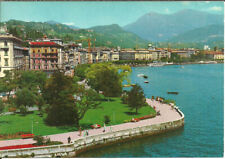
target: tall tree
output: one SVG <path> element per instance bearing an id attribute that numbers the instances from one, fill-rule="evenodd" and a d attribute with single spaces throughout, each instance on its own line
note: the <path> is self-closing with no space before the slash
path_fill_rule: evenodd
<path id="1" fill-rule="evenodd" d="M 76 124 L 79 128 L 79 121 L 84 117 L 86 112 L 90 109 L 94 109 L 98 107 L 100 103 L 100 96 L 95 90 L 91 89 L 85 89 L 85 87 L 81 85 L 82 86 L 79 86 L 75 96 L 75 107 L 77 112 L 76 117 Z"/>
<path id="2" fill-rule="evenodd" d="M 138 109 L 139 109 L 144 106 L 146 105 L 146 101 L 143 90 L 137 83 L 130 91 L 129 93 L 128 91 L 128 105 L 132 111 L 134 109 L 136 110 L 136 114 L 138 113 Z"/>
<path id="3" fill-rule="evenodd" d="M 47 109 L 47 116 L 46 120 L 49 125 L 70 125 L 76 123 L 76 120 L 77 112 L 74 106 L 75 102 L 74 99 L 75 89 L 72 78 L 64 75 L 64 73 L 59 71 L 54 72 L 52 76 L 47 80 L 43 93 L 43 96 L 49 105 Z"/>
<path id="4" fill-rule="evenodd" d="M 87 70 L 87 74 L 88 84 L 97 91 L 103 91 L 104 96 L 109 97 L 117 97 L 121 95 L 122 91 L 122 84 L 123 80 L 125 80 L 128 74 L 131 70 L 132 69 L 126 68 L 120 67 L 120 68 L 114 65 L 105 63 L 101 63 L 99 64 L 94 64 Z"/>

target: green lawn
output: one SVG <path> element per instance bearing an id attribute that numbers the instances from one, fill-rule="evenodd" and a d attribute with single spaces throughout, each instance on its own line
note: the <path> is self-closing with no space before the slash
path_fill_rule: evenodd
<path id="1" fill-rule="evenodd" d="M 23 131 L 24 132 L 32 132 L 32 120 L 33 122 L 33 133 L 36 135 L 45 135 L 61 133 L 73 131 L 78 129 L 74 126 L 69 126 L 59 127 L 49 126 L 45 124 L 43 119 L 46 115 L 43 117 L 38 116 L 38 111 L 34 111 L 34 112 L 25 116 L 21 116 L 20 114 L 10 115 L 0 116 L 0 134 L 12 134 L 14 133 Z M 90 125 L 97 123 L 101 125 L 103 124 L 104 120 L 104 115 L 108 115 L 110 117 L 111 121 L 108 125 L 112 125 L 119 124 L 124 122 L 124 120 L 129 120 L 133 118 L 131 117 L 139 117 L 150 114 L 156 113 L 154 109 L 148 106 L 141 108 L 138 115 L 133 115 L 133 113 L 132 113 L 127 105 L 122 104 L 120 98 L 112 98 L 111 97 L 112 101 L 103 101 L 100 106 L 100 107 L 96 109 L 90 110 L 86 113 L 84 118 L 80 121 L 81 126 L 84 128 L 90 128 Z"/>

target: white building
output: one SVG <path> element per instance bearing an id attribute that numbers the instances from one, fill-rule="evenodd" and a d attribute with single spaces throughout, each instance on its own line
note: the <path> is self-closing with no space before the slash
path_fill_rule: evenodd
<path id="1" fill-rule="evenodd" d="M 4 28 L 1 28 L 0 33 L 0 77 L 4 77 L 5 76 L 4 71 L 6 70 L 19 69 L 23 69 L 24 67 L 24 47 L 22 47 L 22 40 L 10 34 L 6 33 L 7 30 L 5 26 Z"/>

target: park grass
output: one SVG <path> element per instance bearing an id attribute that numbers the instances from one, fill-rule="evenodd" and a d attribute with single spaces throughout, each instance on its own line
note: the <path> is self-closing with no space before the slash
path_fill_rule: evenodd
<path id="1" fill-rule="evenodd" d="M 43 117 L 38 116 L 39 111 L 35 111 L 31 113 L 30 113 L 25 116 L 19 115 L 21 114 L 8 115 L 0 116 L 0 134 L 13 134 L 19 132 L 28 132 L 32 133 L 32 120 L 33 122 L 33 133 L 36 135 L 46 135 L 62 133 L 74 131 L 78 130 L 75 126 L 76 125 L 68 126 L 57 126 L 59 127 L 53 126 L 48 126 L 44 121 L 45 116 L 46 118 L 46 114 L 45 113 Z M 143 107 L 139 110 L 137 115 L 135 114 L 135 110 L 131 111 L 127 105 L 123 104 L 122 103 L 120 98 L 111 98 L 111 100 L 109 101 L 103 101 L 97 109 L 92 109 L 88 110 L 84 117 L 80 122 L 81 127 L 87 129 L 85 128 L 90 128 L 90 125 L 97 123 L 98 124 L 103 125 L 104 121 L 104 116 L 107 115 L 109 116 L 111 121 L 108 125 L 114 125 L 119 124 L 124 122 L 124 120 L 129 120 L 133 118 L 140 117 L 145 115 L 154 114 L 156 113 L 154 109 L 148 106 Z"/>
<path id="2" fill-rule="evenodd" d="M 86 113 L 84 117 L 80 122 L 81 125 L 95 124 L 96 123 L 102 125 L 104 124 L 104 116 L 107 115 L 108 115 L 111 121 L 108 125 L 114 125 L 122 123 L 126 120 L 130 120 L 133 118 L 141 117 L 145 115 L 156 114 L 155 110 L 151 107 L 147 106 L 145 106 L 138 110 L 138 114 L 135 114 L 135 110 L 131 111 L 127 104 L 122 104 L 122 102 L 120 98 L 111 98 L 111 101 L 104 101 L 100 104 L 99 108 L 90 110 Z"/>

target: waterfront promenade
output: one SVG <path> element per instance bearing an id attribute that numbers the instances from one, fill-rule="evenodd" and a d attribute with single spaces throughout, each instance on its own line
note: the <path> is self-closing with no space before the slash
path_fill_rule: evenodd
<path id="1" fill-rule="evenodd" d="M 142 126 L 158 124 L 171 121 L 177 120 L 181 118 L 180 114 L 174 109 L 170 108 L 172 107 L 166 104 L 163 104 L 157 101 L 149 99 L 147 99 L 148 104 L 152 106 L 152 107 L 155 106 L 156 110 L 156 111 L 160 111 L 160 115 L 150 119 L 142 120 L 138 122 L 132 123 L 130 122 L 112 126 L 111 127 L 109 126 L 106 127 L 106 132 L 123 130 L 127 129 L 131 129 L 136 127 L 140 127 Z M 48 137 L 53 141 L 60 141 L 64 143 L 67 143 L 67 138 L 70 137 L 71 139 L 71 141 L 73 141 L 80 138 L 84 138 L 83 134 L 84 132 L 83 130 L 81 136 L 79 136 L 79 131 L 74 131 L 76 132 L 71 132 L 59 134 L 50 135 L 46 136 Z M 32 144 L 36 142 L 32 139 L 16 139 L 14 140 L 6 140 L 0 141 L 0 147 L 17 145 Z M 89 136 L 99 135 L 100 134 L 104 133 L 103 130 L 105 128 L 99 128 L 101 129 L 96 129 L 88 130 Z"/>

